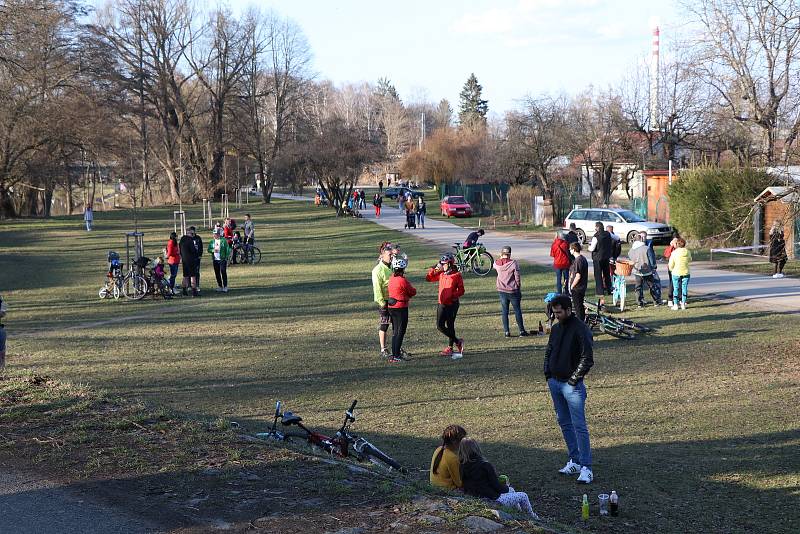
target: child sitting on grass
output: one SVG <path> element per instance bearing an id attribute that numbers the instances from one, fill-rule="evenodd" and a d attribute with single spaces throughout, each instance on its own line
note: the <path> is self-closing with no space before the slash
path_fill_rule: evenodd
<path id="1" fill-rule="evenodd" d="M 475 497 L 491 499 L 504 506 L 516 508 L 526 513 L 536 520 L 540 518 L 533 510 L 528 495 L 523 492 L 517 492 L 505 482 L 500 481 L 493 465 L 485 460 L 476 441 L 470 438 L 464 438 L 461 442 L 459 448 L 459 460 L 461 464 L 461 476 L 465 493 Z"/>
<path id="2" fill-rule="evenodd" d="M 442 436 L 442 443 L 434 452 L 431 463 L 430 474 L 430 483 L 435 486 L 445 489 L 453 490 L 462 488 L 462 484 L 458 452 L 460 443 L 466 435 L 466 430 L 462 427 L 458 425 L 450 425 L 444 429 Z"/>

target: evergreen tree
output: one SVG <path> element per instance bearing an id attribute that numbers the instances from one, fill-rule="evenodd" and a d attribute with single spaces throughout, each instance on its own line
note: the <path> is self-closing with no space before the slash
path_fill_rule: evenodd
<path id="1" fill-rule="evenodd" d="M 479 83 L 474 73 L 472 73 L 466 82 L 460 94 L 459 113 L 459 121 L 462 126 L 470 127 L 477 124 L 482 125 L 486 125 L 486 115 L 488 111 L 488 101 L 482 99 L 482 87 Z"/>

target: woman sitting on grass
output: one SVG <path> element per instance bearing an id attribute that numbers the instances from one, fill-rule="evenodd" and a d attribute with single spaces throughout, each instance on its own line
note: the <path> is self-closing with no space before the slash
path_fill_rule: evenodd
<path id="1" fill-rule="evenodd" d="M 533 511 L 528 495 L 523 492 L 517 492 L 504 481 L 500 481 L 493 465 L 485 460 L 476 441 L 470 438 L 464 438 L 459 447 L 459 460 L 461 464 L 461 476 L 465 493 L 475 497 L 491 499 L 504 506 L 516 508 L 526 513 L 535 519 L 539 519 L 538 515 Z"/>
<path id="2" fill-rule="evenodd" d="M 430 471 L 430 483 L 435 486 L 445 489 L 453 490 L 462 488 L 462 482 L 458 454 L 459 446 L 462 440 L 466 435 L 465 429 L 458 425 L 450 425 L 444 429 L 442 436 L 442 443 L 434 452 L 432 459 Z"/>

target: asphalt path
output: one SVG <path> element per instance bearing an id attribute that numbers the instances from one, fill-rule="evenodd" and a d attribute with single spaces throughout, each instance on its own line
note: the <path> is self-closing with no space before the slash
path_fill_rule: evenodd
<path id="1" fill-rule="evenodd" d="M 690 306 L 692 293 L 727 298 L 746 303 L 755 308 L 773 313 L 800 313 L 800 280 L 793 278 L 774 279 L 769 276 L 718 269 L 714 269 L 704 262 L 696 262 L 691 267 L 691 277 L 689 286 Z M 371 204 L 361 212 L 364 218 L 387 228 L 412 235 L 440 246 L 442 251 L 451 250 L 454 243 L 463 241 L 470 230 L 449 222 L 428 218 L 424 229 L 404 229 L 405 215 L 397 207 L 396 202 L 388 200 L 384 203 L 380 219 L 376 218 Z M 549 255 L 551 240 L 521 237 L 513 234 L 487 230 L 481 241 L 495 257 L 499 257 L 499 250 L 506 245 L 511 246 L 513 255 L 516 259 L 550 267 L 553 261 Z M 272 194 L 277 198 L 311 202 L 312 198 L 278 194 Z M 658 268 L 662 281 L 662 285 L 666 285 L 666 263 L 662 261 Z M 438 203 L 432 201 L 428 203 L 428 212 L 438 209 Z M 590 264 L 592 259 L 586 254 Z M 590 279 L 590 291 L 593 284 Z"/>

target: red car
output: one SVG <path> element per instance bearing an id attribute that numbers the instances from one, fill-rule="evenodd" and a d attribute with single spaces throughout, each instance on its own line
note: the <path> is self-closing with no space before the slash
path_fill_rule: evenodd
<path id="1" fill-rule="evenodd" d="M 465 200 L 463 196 L 447 196 L 442 199 L 440 206 L 441 214 L 448 217 L 454 216 L 457 217 L 472 217 L 472 208 L 469 203 Z"/>

